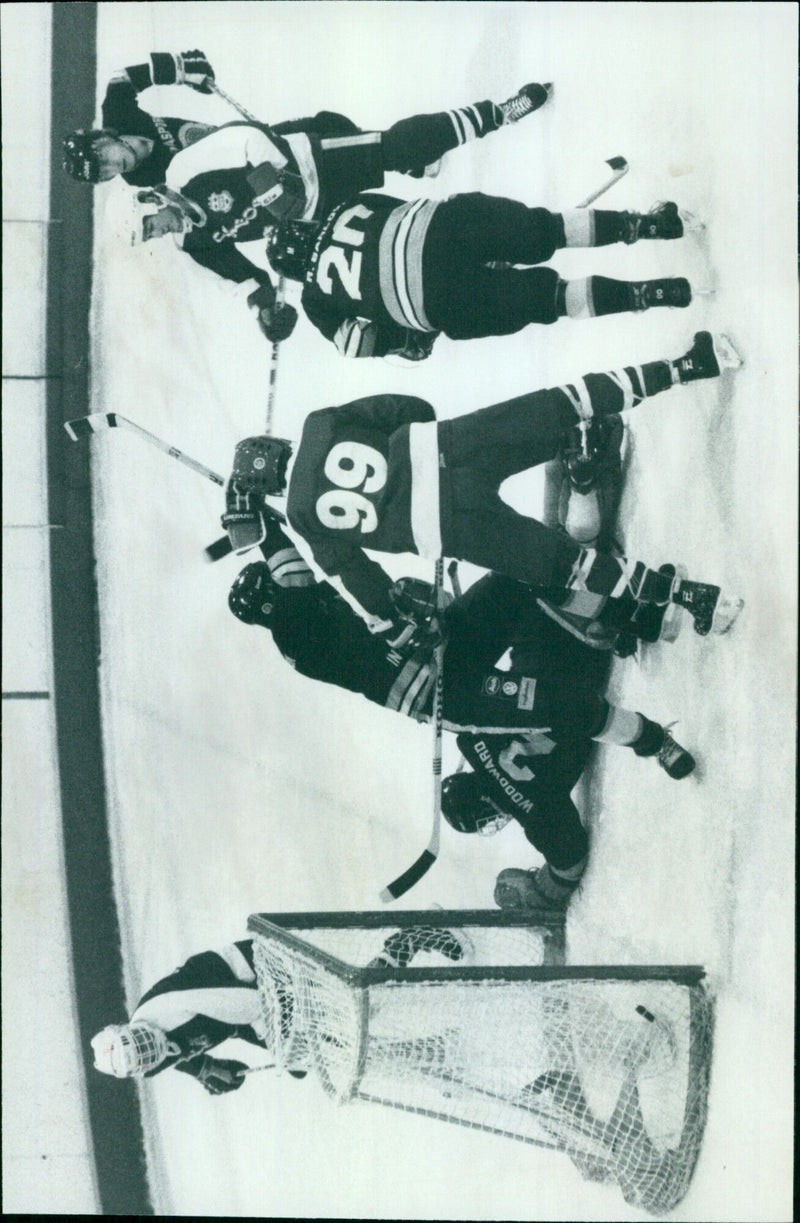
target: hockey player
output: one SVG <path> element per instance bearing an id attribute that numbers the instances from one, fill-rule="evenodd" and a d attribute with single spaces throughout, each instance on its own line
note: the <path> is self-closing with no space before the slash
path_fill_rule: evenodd
<path id="1" fill-rule="evenodd" d="M 675 384 L 716 377 L 740 361 L 728 339 L 700 331 L 685 356 L 583 377 L 574 384 L 521 396 L 502 404 L 436 424 L 432 406 L 419 398 L 379 395 L 308 415 L 299 445 L 272 437 L 249 438 L 237 445 L 233 471 L 226 490 L 224 525 L 237 552 L 258 542 L 266 496 L 286 496 L 288 524 L 310 549 L 316 563 L 366 618 L 373 632 L 386 633 L 394 624 L 390 577 L 363 551 L 414 552 L 433 559 L 446 554 L 548 590 L 568 610 L 617 601 L 625 619 L 643 605 L 684 607 L 700 635 L 728 630 L 743 603 L 723 596 L 718 586 L 688 580 L 681 570 L 655 571 L 642 563 L 583 546 L 566 536 L 512 510 L 497 493 L 506 478 L 556 457 L 565 437 L 578 421 L 615 414 Z"/>
<path id="2" fill-rule="evenodd" d="M 281 654 L 300 674 L 361 694 L 373 702 L 424 722 L 431 717 L 435 676 L 434 650 L 444 630 L 443 725 L 447 731 L 484 735 L 533 730 L 556 742 L 592 739 L 631 747 L 638 756 L 654 756 L 672 779 L 680 779 L 694 770 L 694 759 L 663 726 L 638 713 L 612 705 L 603 697 L 605 659 L 596 652 L 576 665 L 570 646 L 556 643 L 555 637 L 567 635 L 554 624 L 549 631 L 538 608 L 535 594 L 528 586 L 496 575 L 487 575 L 447 609 L 441 629 L 434 607 L 431 586 L 406 578 L 393 585 L 389 597 L 393 617 L 382 632 L 371 633 L 365 623 L 328 583 L 319 583 L 278 523 L 270 519 L 261 548 L 266 560 L 247 564 L 230 589 L 229 608 L 240 621 L 269 629 Z M 509 646 L 528 641 L 523 667 L 505 671 L 495 665 Z M 535 652 L 531 636 L 540 642 Z"/>
<path id="3" fill-rule="evenodd" d="M 337 207 L 316 227 L 288 220 L 271 231 L 267 251 L 272 268 L 282 276 L 303 282 L 302 306 L 311 323 L 347 357 L 377 357 L 398 353 L 413 361 L 427 358 L 439 333 L 456 340 L 511 334 L 532 323 L 551 324 L 564 317 L 579 319 L 662 306 L 687 307 L 693 298 L 685 277 L 632 282 L 597 276 L 564 282 L 554 269 L 529 266 L 549 260 L 557 250 L 569 247 L 592 247 L 650 239 L 676 239 L 699 223 L 673 202 L 658 203 L 648 214 L 580 209 L 559 213 L 480 193 L 460 194 L 443 201 L 417 200 L 406 202 L 383 195 L 365 193 Z"/>
<path id="4" fill-rule="evenodd" d="M 128 1023 L 104 1027 L 91 1041 L 97 1071 L 119 1078 L 150 1077 L 172 1067 L 197 1079 L 212 1096 L 239 1089 L 250 1067 L 239 1060 L 212 1058 L 207 1052 L 227 1039 L 238 1038 L 263 1049 L 272 1048 L 269 1027 L 265 1020 L 255 972 L 252 939 L 243 939 L 215 951 L 206 951 L 190 957 L 184 964 L 154 985 L 142 998 Z M 434 952 L 453 963 L 470 957 L 471 949 L 454 931 L 428 926 L 398 930 L 389 935 L 369 967 L 404 968 L 422 951 Z M 293 1023 L 293 997 L 283 991 L 281 1022 L 286 1039 Z M 308 1070 L 302 1055 L 288 1073 L 303 1079 Z"/>
<path id="5" fill-rule="evenodd" d="M 86 183 L 106 182 L 118 176 L 134 187 L 151 187 L 163 183 L 168 165 L 176 154 L 215 129 L 212 125 L 171 117 L 152 115 L 139 107 L 138 94 L 152 86 L 185 85 L 198 92 L 209 94 L 214 72 L 205 54 L 199 49 L 176 54 L 160 52 L 153 53 L 147 62 L 124 68 L 111 78 L 102 106 L 102 129 L 76 131 L 66 136 L 63 143 L 63 167 L 70 176 Z"/>

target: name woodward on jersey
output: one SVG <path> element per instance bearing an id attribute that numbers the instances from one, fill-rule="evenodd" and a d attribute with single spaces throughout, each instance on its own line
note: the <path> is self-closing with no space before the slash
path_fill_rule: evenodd
<path id="1" fill-rule="evenodd" d="M 514 804 L 526 813 L 533 813 L 534 809 L 533 803 L 529 800 L 518 790 L 512 784 L 495 764 L 492 753 L 482 739 L 474 743 L 474 750 L 484 765 L 486 770 L 495 780 Z"/>

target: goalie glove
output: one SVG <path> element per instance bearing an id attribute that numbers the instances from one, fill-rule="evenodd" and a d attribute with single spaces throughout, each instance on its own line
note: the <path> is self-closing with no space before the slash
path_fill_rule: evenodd
<path id="1" fill-rule="evenodd" d="M 208 94 L 212 92 L 209 83 L 215 79 L 214 70 L 202 50 L 195 49 L 179 53 L 154 53 L 150 56 L 151 64 L 151 77 L 153 85 L 161 85 L 184 84 L 202 93 Z"/>
<path id="2" fill-rule="evenodd" d="M 290 305 L 277 302 L 274 288 L 270 282 L 265 282 L 250 294 L 247 299 L 247 304 L 256 314 L 259 327 L 265 337 L 272 343 L 279 343 L 291 336 L 297 321 L 297 311 Z"/>
<path id="3" fill-rule="evenodd" d="M 197 1077 L 207 1091 L 213 1095 L 221 1094 L 237 1090 L 243 1083 L 249 1067 L 245 1064 L 235 1060 L 227 1060 L 217 1059 L 205 1055 Z"/>

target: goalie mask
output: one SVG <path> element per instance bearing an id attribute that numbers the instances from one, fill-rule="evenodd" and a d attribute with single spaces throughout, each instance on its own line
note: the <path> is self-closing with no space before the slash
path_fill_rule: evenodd
<path id="1" fill-rule="evenodd" d="M 231 611 L 239 620 L 246 624 L 257 624 L 265 628 L 270 628 L 275 594 L 275 587 L 267 562 L 252 562 L 243 569 L 234 582 L 229 593 L 228 604 Z"/>
<path id="2" fill-rule="evenodd" d="M 451 827 L 460 832 L 488 836 L 500 831 L 511 821 L 512 817 L 500 811 L 482 791 L 479 777 L 474 773 L 456 773 L 445 778 L 442 783 L 441 802 L 442 813 Z"/>
<path id="3" fill-rule="evenodd" d="M 294 221 L 283 223 L 274 227 L 270 232 L 267 244 L 267 256 L 271 266 L 277 274 L 291 280 L 302 281 L 308 270 L 316 238 L 319 232 L 319 225 L 315 223 Z"/>
<path id="4" fill-rule="evenodd" d="M 109 1025 L 91 1039 L 91 1044 L 94 1054 L 94 1066 L 98 1071 L 117 1078 L 140 1077 L 158 1068 L 167 1057 L 174 1056 L 180 1052 L 177 1046 L 169 1040 L 166 1033 L 161 1029 L 144 1021 L 139 1021 L 124 1025 Z"/>
<path id="5" fill-rule="evenodd" d="M 192 200 L 162 185 L 157 188 L 147 188 L 125 195 L 124 212 L 120 227 L 123 231 L 121 236 L 131 247 L 171 233 L 179 237 L 205 225 L 207 217 L 203 210 Z"/>

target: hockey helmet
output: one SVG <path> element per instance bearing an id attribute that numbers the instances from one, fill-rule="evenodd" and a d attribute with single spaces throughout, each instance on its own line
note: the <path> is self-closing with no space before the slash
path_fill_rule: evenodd
<path id="1" fill-rule="evenodd" d="M 168 1040 L 167 1034 L 159 1027 L 144 1021 L 137 1021 L 124 1025 L 109 1025 L 91 1039 L 95 1068 L 105 1074 L 118 1078 L 139 1077 L 155 1069 L 169 1056 L 173 1056 L 179 1052 L 178 1047 Z"/>
<path id="2" fill-rule="evenodd" d="M 94 130 L 85 130 L 81 129 L 64 136 L 62 150 L 62 165 L 67 174 L 79 181 L 95 183 L 100 182 L 100 163 L 95 146 L 100 139 L 110 133 L 102 129 Z"/>
<path id="3" fill-rule="evenodd" d="M 441 809 L 448 823 L 457 831 L 470 834 L 478 833 L 485 836 L 491 835 L 503 829 L 513 817 L 502 812 L 482 790 L 479 776 L 474 773 L 455 773 L 442 780 Z"/>
<path id="4" fill-rule="evenodd" d="M 266 253 L 271 266 L 278 275 L 297 281 L 303 280 L 309 267 L 314 245 L 320 226 L 313 222 L 287 221 L 273 227 L 269 234 Z"/>
<path id="5" fill-rule="evenodd" d="M 228 602 L 229 608 L 234 615 L 245 624 L 258 624 L 269 629 L 275 598 L 275 586 L 267 562 L 262 561 L 249 564 L 241 571 L 230 589 Z"/>
<path id="6" fill-rule="evenodd" d="M 285 491 L 287 465 L 294 445 L 288 440 L 262 435 L 244 439 L 236 445 L 230 484 L 235 485 L 239 493 L 261 496 L 278 495 Z"/>

